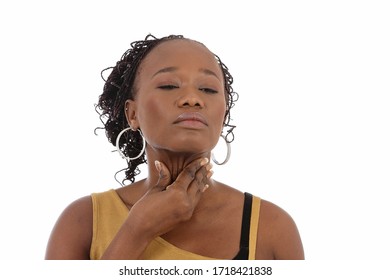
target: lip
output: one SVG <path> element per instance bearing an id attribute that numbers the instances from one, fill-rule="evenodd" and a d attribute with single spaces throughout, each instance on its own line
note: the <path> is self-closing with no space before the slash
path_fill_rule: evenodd
<path id="1" fill-rule="evenodd" d="M 174 122 L 174 124 L 178 124 L 180 123 L 185 124 L 191 126 L 208 126 L 208 124 L 206 119 L 201 113 L 197 112 L 186 112 L 179 115 Z"/>

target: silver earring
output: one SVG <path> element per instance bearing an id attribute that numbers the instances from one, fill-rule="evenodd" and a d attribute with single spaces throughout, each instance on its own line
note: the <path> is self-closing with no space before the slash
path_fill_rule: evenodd
<path id="1" fill-rule="evenodd" d="M 222 162 L 218 162 L 215 157 L 213 153 L 211 153 L 211 156 L 214 163 L 218 165 L 223 165 L 227 163 L 229 161 L 231 153 L 231 148 L 230 143 L 225 139 L 227 138 L 221 135 L 222 139 L 224 139 L 225 142 L 227 147 L 227 154 L 225 160 Z"/>
<path id="2" fill-rule="evenodd" d="M 118 152 L 122 158 L 127 160 L 128 161 L 137 159 L 140 157 L 141 157 L 145 150 L 146 146 L 146 142 L 144 137 L 141 131 L 138 128 L 137 130 L 140 134 L 142 138 L 143 142 L 143 146 L 141 151 L 137 156 L 130 158 L 131 157 L 126 157 L 120 149 L 119 144 L 120 137 L 123 136 L 121 135 L 127 131 L 132 129 L 133 128 L 129 127 L 124 129 L 118 134 L 116 141 L 116 148 Z"/>

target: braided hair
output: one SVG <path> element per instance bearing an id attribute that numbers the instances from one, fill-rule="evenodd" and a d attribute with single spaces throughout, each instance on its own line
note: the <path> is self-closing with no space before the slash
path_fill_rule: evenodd
<path id="1" fill-rule="evenodd" d="M 106 68 L 101 71 L 101 76 L 105 83 L 103 88 L 103 92 L 99 97 L 98 103 L 94 106 L 104 126 L 97 129 L 104 129 L 109 142 L 115 146 L 118 134 L 124 129 L 129 127 L 124 110 L 126 100 L 130 99 L 134 100 L 136 92 L 134 84 L 139 66 L 148 53 L 160 43 L 170 40 L 190 40 L 180 35 L 172 35 L 160 38 L 159 39 L 150 34 L 148 34 L 145 39 L 131 43 L 130 47 L 122 56 L 115 66 Z M 238 94 L 234 92 L 232 87 L 233 79 L 227 68 L 222 62 L 219 57 L 214 55 L 221 68 L 224 79 L 224 87 L 226 99 L 226 109 L 224 123 L 224 127 L 227 128 L 226 140 L 231 143 L 234 139 L 233 129 L 236 127 L 230 124 L 230 110 L 234 105 L 238 98 Z M 127 157 L 137 157 L 143 146 L 143 141 L 140 132 L 129 130 L 119 140 L 119 146 L 123 154 Z M 124 169 L 125 171 L 125 178 L 122 183 L 128 179 L 133 184 L 136 175 L 140 173 L 138 166 L 143 163 L 147 163 L 145 152 L 138 158 L 127 162 L 128 167 Z M 106 80 L 103 76 L 103 73 L 111 69 L 112 71 Z"/>

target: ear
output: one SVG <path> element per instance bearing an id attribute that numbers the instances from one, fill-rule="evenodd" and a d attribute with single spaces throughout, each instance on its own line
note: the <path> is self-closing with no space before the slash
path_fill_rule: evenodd
<path id="1" fill-rule="evenodd" d="M 139 127 L 139 125 L 138 120 L 136 116 L 137 110 L 137 105 L 135 101 L 130 99 L 127 99 L 125 103 L 125 113 L 127 121 L 129 125 L 133 130 L 137 130 Z"/>

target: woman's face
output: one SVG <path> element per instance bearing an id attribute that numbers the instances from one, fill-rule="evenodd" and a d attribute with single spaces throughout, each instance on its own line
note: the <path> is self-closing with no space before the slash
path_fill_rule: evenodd
<path id="1" fill-rule="evenodd" d="M 188 40 L 173 40 L 162 43 L 154 48 L 145 58 L 139 67 L 135 83 L 136 95 L 135 100 L 127 102 L 127 117 L 132 127 L 141 129 L 148 143 L 149 148 L 166 150 L 181 153 L 200 153 L 209 152 L 217 143 L 222 130 L 226 107 L 224 88 L 224 81 L 221 69 L 214 56 L 209 50 L 199 43 Z"/>

